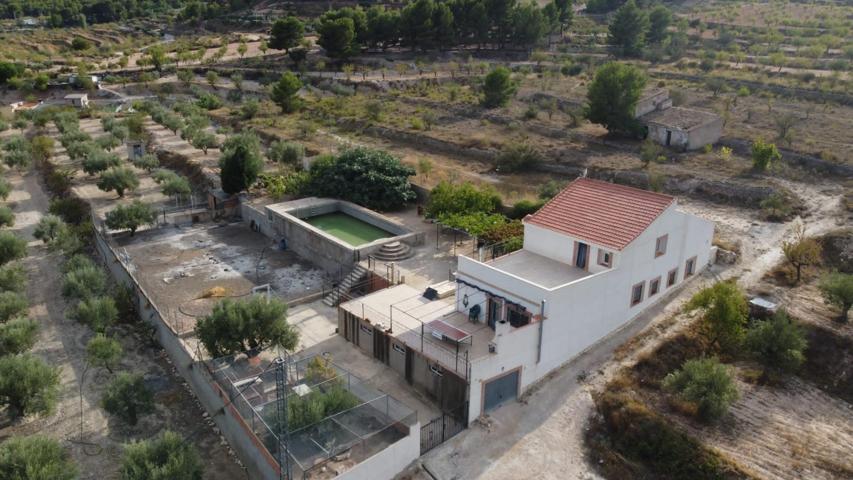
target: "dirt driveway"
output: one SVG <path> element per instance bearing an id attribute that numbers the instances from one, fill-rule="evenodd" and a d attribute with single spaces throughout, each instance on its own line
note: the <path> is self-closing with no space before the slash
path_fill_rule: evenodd
<path id="1" fill-rule="evenodd" d="M 46 418 L 29 418 L 17 424 L 0 426 L 0 440 L 17 435 L 44 434 L 62 441 L 79 467 L 82 479 L 116 479 L 118 475 L 123 444 L 132 440 L 151 438 L 167 428 L 186 436 L 194 433 L 192 440 L 202 457 L 205 465 L 205 479 L 224 480 L 247 478 L 246 474 L 233 458 L 227 445 L 215 432 L 210 422 L 160 349 L 138 328 L 120 325 L 114 335 L 120 340 L 125 351 L 119 370 L 143 373 L 147 383 L 156 393 L 156 412 L 142 419 L 136 427 L 131 428 L 108 416 L 98 405 L 101 394 L 112 376 L 107 372 L 85 367 L 85 345 L 93 335 L 89 328 L 65 317 L 66 304 L 60 295 L 61 279 L 59 268 L 60 257 L 47 251 L 32 235 L 34 227 L 48 207 L 49 201 L 35 172 L 22 175 L 6 174 L 14 189 L 8 200 L 16 214 L 16 230 L 30 241 L 29 256 L 23 261 L 29 277 L 30 316 L 41 324 L 40 338 L 32 352 L 61 369 L 61 391 L 56 413 Z M 80 441 L 82 405 L 83 442 Z"/>

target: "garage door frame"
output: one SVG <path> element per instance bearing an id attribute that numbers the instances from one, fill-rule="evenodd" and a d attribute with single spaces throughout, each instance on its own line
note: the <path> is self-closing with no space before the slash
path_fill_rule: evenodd
<path id="1" fill-rule="evenodd" d="M 517 378 L 515 400 L 519 398 L 521 394 L 521 374 L 522 367 L 520 366 L 514 369 L 506 371 L 502 373 L 481 382 L 481 401 L 480 410 L 483 414 L 487 413 L 485 408 L 486 398 L 486 388 L 488 384 L 507 376 L 517 374 Z M 502 404 L 509 400 L 505 400 Z"/>

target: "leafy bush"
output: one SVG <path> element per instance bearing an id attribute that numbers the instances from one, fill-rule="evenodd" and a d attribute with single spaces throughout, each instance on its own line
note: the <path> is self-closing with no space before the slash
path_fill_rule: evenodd
<path id="1" fill-rule="evenodd" d="M 26 288 L 27 277 L 23 267 L 19 265 L 8 264 L 0 267 L 0 292 L 4 292 L 8 291 L 15 292 L 23 292 Z"/>
<path id="2" fill-rule="evenodd" d="M 758 139 L 753 142 L 751 149 L 751 155 L 753 162 L 753 168 L 757 171 L 762 172 L 771 167 L 773 163 L 779 161 L 782 157 L 775 144 L 769 143 L 765 143 L 762 139 Z"/>
<path id="3" fill-rule="evenodd" d="M 49 208 L 49 213 L 59 216 L 67 223 L 78 225 L 88 220 L 90 211 L 87 203 L 79 198 L 73 197 L 62 197 L 51 200 Z"/>
<path id="4" fill-rule="evenodd" d="M 0 234 L 0 265 L 3 265 L 11 261 L 23 258 L 27 253 L 27 242 L 13 233 L 8 231 L 2 231 Z"/>
<path id="5" fill-rule="evenodd" d="M 125 446 L 120 471 L 122 480 L 164 480 L 168 479 L 183 480 L 202 480 L 203 472 L 203 464 L 192 444 L 186 441 L 178 434 L 167 430 L 158 438 L 130 443 Z"/>
<path id="6" fill-rule="evenodd" d="M 15 215 L 9 207 L 5 206 L 0 206 L 0 227 L 7 226 L 13 226 L 15 221 Z"/>
<path id="7" fill-rule="evenodd" d="M 144 154 L 133 159 L 132 164 L 138 168 L 143 169 L 150 172 L 159 166 L 159 161 L 157 156 L 153 154 Z"/>
<path id="8" fill-rule="evenodd" d="M 834 272 L 825 275 L 820 282 L 819 287 L 826 302 L 841 309 L 839 320 L 846 323 L 848 317 L 848 313 L 853 303 L 853 274 L 838 272 Z"/>
<path id="9" fill-rule="evenodd" d="M 123 350 L 121 345 L 118 341 L 103 334 L 98 334 L 89 341 L 86 348 L 86 353 L 87 361 L 92 365 L 98 366 L 106 369 L 112 374 L 114 366 L 120 361 L 123 354 Z"/>
<path id="10" fill-rule="evenodd" d="M 91 259 L 91 258 L 84 254 L 75 254 L 68 258 L 64 264 L 62 268 L 63 273 L 67 274 L 69 272 L 86 268 L 97 268 L 97 266 Z"/>
<path id="11" fill-rule="evenodd" d="M 162 184 L 162 194 L 169 196 L 176 196 L 189 195 L 191 192 L 191 185 L 186 177 L 176 175 L 175 177 L 169 179 Z"/>
<path id="12" fill-rule="evenodd" d="M 93 151 L 88 154 L 82 162 L 82 168 L 86 174 L 93 175 L 106 170 L 111 167 L 118 167 L 122 163 L 120 158 L 118 155 L 101 151 Z"/>
<path id="13" fill-rule="evenodd" d="M 155 412 L 153 394 L 144 383 L 144 379 L 141 374 L 133 374 L 122 372 L 108 385 L 101 399 L 101 406 L 110 414 L 116 416 L 131 426 L 135 426 L 141 416 Z"/>
<path id="14" fill-rule="evenodd" d="M 12 188 L 8 181 L 4 178 L 0 178 L 0 199 L 6 200 L 11 192 Z"/>
<path id="15" fill-rule="evenodd" d="M 33 232 L 33 237 L 49 245 L 53 243 L 65 233 L 67 233 L 68 228 L 65 222 L 57 216 L 52 214 L 47 214 L 42 217 L 37 224 Z"/>
<path id="16" fill-rule="evenodd" d="M 694 295 L 685 307 L 687 311 L 702 309 L 702 330 L 707 339 L 725 349 L 732 351 L 738 347 L 743 338 L 744 330 L 748 316 L 748 306 L 745 296 L 734 281 L 720 281 L 710 287 L 705 288 Z"/>
<path id="17" fill-rule="evenodd" d="M 199 320 L 196 325 L 195 332 L 207 351 L 215 357 L 250 351 L 255 352 L 271 346 L 279 346 L 287 350 L 292 350 L 297 346 L 300 332 L 286 321 L 287 305 L 276 299 L 267 300 L 260 296 L 253 296 L 248 299 L 236 301 L 224 299 L 215 305 L 211 314 Z"/>
<path id="18" fill-rule="evenodd" d="M 100 333 L 104 333 L 108 327 L 113 325 L 116 321 L 118 317 L 118 310 L 113 299 L 106 296 L 92 296 L 82 299 L 69 313 L 69 317 L 76 321 L 87 325 L 96 332 Z"/>
<path id="19" fill-rule="evenodd" d="M 797 324 L 793 322 L 785 312 L 780 310 L 771 319 L 764 321 L 759 321 L 747 332 L 745 344 L 750 353 L 765 365 L 766 369 L 785 372 L 791 372 L 797 370 L 803 362 L 805 358 L 803 353 L 808 346 L 802 330 Z"/>
<path id="20" fill-rule="evenodd" d="M 505 107 L 516 93 L 519 85 L 511 77 L 510 71 L 505 67 L 501 67 L 496 68 L 486 75 L 483 82 L 483 94 L 482 105 L 487 108 Z"/>
<path id="21" fill-rule="evenodd" d="M 476 212 L 467 214 L 456 213 L 442 214 L 438 219 L 444 226 L 466 232 L 472 236 L 479 237 L 487 232 L 506 223 L 508 219 L 501 214 L 490 214 L 483 212 Z"/>
<path id="22" fill-rule="evenodd" d="M 739 396 L 733 380 L 726 367 L 713 358 L 686 360 L 681 369 L 667 375 L 663 382 L 664 388 L 677 393 L 680 398 L 697 406 L 699 417 L 706 421 L 713 421 L 724 415 L 730 406 Z"/>
<path id="23" fill-rule="evenodd" d="M 299 164 L 305 155 L 305 149 L 303 145 L 293 142 L 288 142 L 279 140 L 272 143 L 268 152 L 268 158 L 273 161 L 284 164 Z"/>
<path id="24" fill-rule="evenodd" d="M 0 323 L 5 322 L 24 313 L 28 309 L 29 305 L 27 297 L 23 294 L 16 291 L 5 291 L 0 293 Z"/>
<path id="25" fill-rule="evenodd" d="M 514 172 L 529 171 L 536 168 L 542 161 L 542 155 L 533 147 L 527 144 L 513 144 L 504 148 L 498 156 L 496 163 L 496 170 L 500 172 L 506 172 L 510 173 Z"/>
<path id="26" fill-rule="evenodd" d="M 63 296 L 69 299 L 76 299 L 81 300 L 99 296 L 106 292 L 107 282 L 106 276 L 102 269 L 92 266 L 84 266 L 67 272 L 63 280 L 62 291 Z"/>
<path id="27" fill-rule="evenodd" d="M 497 192 L 490 186 L 478 187 L 471 183 L 467 182 L 457 185 L 442 180 L 431 192 L 429 202 L 426 208 L 426 216 L 430 218 L 437 218 L 443 215 L 456 213 L 461 214 L 467 214 L 479 212 L 488 213 L 496 212 L 501 206 L 501 199 Z"/>
<path id="28" fill-rule="evenodd" d="M 516 219 L 521 219 L 528 215 L 536 212 L 544 205 L 545 201 L 541 200 L 534 201 L 525 199 L 519 201 L 514 204 L 510 217 Z"/>
<path id="29" fill-rule="evenodd" d="M 413 168 L 403 164 L 395 157 L 385 151 L 366 148 L 354 148 L 346 151 L 336 157 L 327 157 L 319 159 L 312 164 L 310 171 L 310 177 L 306 185 L 304 193 L 315 196 L 336 198 L 350 201 L 371 209 L 388 211 L 401 208 L 408 202 L 413 201 L 416 196 L 409 183 L 408 178 L 416 174 Z"/>
<path id="30" fill-rule="evenodd" d="M 50 366 L 40 359 L 28 354 L 21 355 L 11 355 L 0 357 L 0 405 L 7 405 L 12 418 L 34 414 L 49 414 L 54 410 L 57 400 L 59 385 L 59 369 Z"/>
<path id="31" fill-rule="evenodd" d="M 20 354 L 29 350 L 34 346 L 38 336 L 39 326 L 36 322 L 28 318 L 15 318 L 5 323 L 0 323 L 0 356 Z"/>
<path id="32" fill-rule="evenodd" d="M 13 436 L 5 440 L 0 446 L 0 478 L 12 480 L 74 480 L 78 478 L 78 471 L 69 454 L 58 441 L 41 435 L 26 436 Z"/>

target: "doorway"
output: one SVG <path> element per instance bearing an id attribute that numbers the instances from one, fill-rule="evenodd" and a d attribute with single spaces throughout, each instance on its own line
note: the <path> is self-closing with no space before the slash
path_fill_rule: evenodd
<path id="1" fill-rule="evenodd" d="M 672 131 L 668 130 L 666 132 L 666 140 L 665 144 L 666 146 L 670 146 L 671 145 Z"/>
<path id="2" fill-rule="evenodd" d="M 516 399 L 518 394 L 519 376 L 519 370 L 517 369 L 485 384 L 483 398 L 483 412 L 486 413 L 500 406 L 508 401 Z"/>
<path id="3" fill-rule="evenodd" d="M 587 244 L 579 242 L 577 245 L 575 264 L 578 268 L 586 269 L 587 257 L 589 248 Z"/>

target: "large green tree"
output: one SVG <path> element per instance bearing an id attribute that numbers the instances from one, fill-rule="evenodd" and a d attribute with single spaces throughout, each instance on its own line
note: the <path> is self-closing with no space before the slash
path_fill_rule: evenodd
<path id="1" fill-rule="evenodd" d="M 661 44 L 668 35 L 668 29 L 672 21 L 672 12 L 665 5 L 656 5 L 649 14 L 649 29 L 647 34 L 647 38 L 650 43 Z"/>
<path id="2" fill-rule="evenodd" d="M 270 39 L 268 44 L 269 48 L 288 51 L 292 48 L 298 46 L 303 37 L 304 31 L 304 24 L 297 17 L 289 16 L 282 19 L 278 19 L 273 23 L 270 34 Z"/>
<path id="3" fill-rule="evenodd" d="M 773 315 L 771 319 L 757 322 L 748 330 L 745 340 L 745 344 L 750 353 L 765 366 L 766 371 L 792 372 L 798 369 L 805 359 L 804 352 L 808 344 L 802 330 L 785 312 L 780 310 Z"/>
<path id="4" fill-rule="evenodd" d="M 309 182 L 305 187 L 306 193 L 317 196 L 337 198 L 353 202 L 371 209 L 384 210 L 395 210 L 414 200 L 416 196 L 409 183 L 408 178 L 416 174 L 413 168 L 403 164 L 395 157 L 385 151 L 366 148 L 348 149 L 337 157 L 327 157 L 319 159 L 311 165 Z"/>
<path id="5" fill-rule="evenodd" d="M 484 96 L 482 100 L 483 106 L 487 108 L 493 108 L 506 106 L 518 90 L 518 84 L 511 78 L 511 73 L 507 68 L 500 66 L 491 71 L 484 79 L 483 86 L 483 92 Z"/>
<path id="6" fill-rule="evenodd" d="M 97 183 L 98 188 L 106 192 L 115 190 L 119 197 L 122 198 L 127 190 L 133 190 L 139 187 L 140 183 L 139 179 L 134 170 L 128 167 L 113 167 L 101 173 L 100 177 Z"/>
<path id="7" fill-rule="evenodd" d="M 666 376 L 663 381 L 663 385 L 666 389 L 676 392 L 683 400 L 696 404 L 700 418 L 706 421 L 713 421 L 724 415 L 730 406 L 739 396 L 733 379 L 727 368 L 715 358 L 691 359 L 684 363 L 682 368 Z"/>
<path id="8" fill-rule="evenodd" d="M 222 188 L 226 193 L 235 194 L 247 189 L 255 182 L 263 166 L 263 158 L 261 152 L 260 141 L 256 135 L 250 132 L 235 135 L 226 140 L 222 148 L 222 155 L 220 159 L 220 176 Z"/>
<path id="9" fill-rule="evenodd" d="M 122 372 L 108 385 L 102 397 L 101 402 L 102 407 L 109 413 L 116 416 L 130 425 L 135 426 L 141 416 L 155 412 L 153 394 L 145 384 L 142 375 Z"/>
<path id="10" fill-rule="evenodd" d="M 0 478 L 10 480 L 74 480 L 78 478 L 78 470 L 67 451 L 63 448 L 59 441 L 45 436 L 35 435 L 31 436 L 13 436 L 0 443 Z"/>
<path id="11" fill-rule="evenodd" d="M 216 357 L 240 353 L 255 355 L 261 350 L 273 346 L 278 346 L 287 350 L 295 350 L 299 340 L 299 331 L 286 321 L 287 306 L 278 299 L 259 296 L 253 296 L 247 299 L 238 300 L 224 299 L 215 305 L 211 314 L 198 321 L 195 332 L 210 355 Z"/>
<path id="12" fill-rule="evenodd" d="M 345 59 L 355 54 L 358 50 L 358 45 L 356 41 L 356 35 L 354 21 L 350 18 L 321 19 L 317 30 L 319 35 L 318 44 L 325 50 L 327 55 L 331 58 L 340 59 Z"/>
<path id="13" fill-rule="evenodd" d="M 129 230 L 132 237 L 139 227 L 146 224 L 152 224 L 156 219 L 156 213 L 149 205 L 135 199 L 131 204 L 125 205 L 120 205 L 106 214 L 105 223 L 110 229 L 117 230 Z"/>
<path id="14" fill-rule="evenodd" d="M 645 74 L 636 67 L 626 64 L 611 62 L 597 69 L 595 76 L 588 89 L 587 98 L 586 116 L 589 121 L 603 125 L 610 133 L 635 136 L 639 135 L 642 130 L 641 124 L 635 117 L 636 107 L 647 81 Z"/>
<path id="15" fill-rule="evenodd" d="M 703 289 L 694 295 L 685 307 L 687 311 L 702 310 L 702 326 L 704 333 L 708 340 L 726 350 L 732 351 L 739 347 L 744 335 L 744 330 L 748 317 L 748 307 L 746 297 L 734 281 L 720 281 L 713 285 Z"/>
<path id="16" fill-rule="evenodd" d="M 629 0 L 617 10 L 609 26 L 609 31 L 608 42 L 612 45 L 616 47 L 620 55 L 627 56 L 640 56 L 645 45 L 645 35 L 649 27 L 649 20 L 647 14 L 637 6 L 635 0 Z"/>

